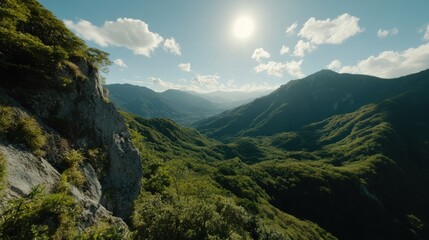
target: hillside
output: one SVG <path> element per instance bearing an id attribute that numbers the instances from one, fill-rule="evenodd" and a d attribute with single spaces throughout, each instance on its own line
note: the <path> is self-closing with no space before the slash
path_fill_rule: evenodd
<path id="1" fill-rule="evenodd" d="M 127 113 L 123 113 L 132 134 L 134 143 L 140 151 L 145 168 L 143 176 L 142 194 L 135 204 L 135 214 L 133 220 L 133 224 L 138 236 L 144 239 L 206 239 L 209 235 L 224 239 L 235 238 L 244 239 L 337 239 L 313 222 L 302 220 L 280 210 L 269 203 L 271 198 L 258 184 L 255 177 L 263 173 L 240 161 L 240 158 L 246 159 L 251 158 L 245 144 L 237 143 L 225 144 L 209 139 L 192 129 L 181 127 L 169 120 L 163 119 L 146 119 Z M 182 221 L 180 225 L 174 225 L 178 221 Z"/>
<path id="2" fill-rule="evenodd" d="M 429 166 L 429 113 L 421 110 L 429 107 L 428 89 L 429 81 L 420 78 L 425 75 L 418 74 L 407 77 L 406 87 L 404 92 L 375 104 L 367 104 L 352 112 L 339 114 L 305 125 L 297 130 L 278 133 L 271 136 L 239 137 L 226 144 L 208 139 L 194 131 L 180 127 L 165 120 L 145 120 L 128 114 L 126 118 L 133 135 L 133 139 L 147 161 L 156 163 L 155 173 L 146 174 L 144 187 L 148 198 L 155 197 L 158 192 L 167 199 L 174 198 L 158 205 L 161 210 L 177 203 L 182 197 L 174 197 L 177 190 L 183 198 L 198 195 L 198 183 L 204 186 L 204 198 L 198 197 L 202 204 L 211 204 L 209 200 L 220 194 L 230 197 L 258 222 L 266 224 L 275 236 L 301 238 L 304 225 L 295 220 L 303 219 L 316 224 L 332 235 L 328 235 L 314 228 L 307 238 L 367 239 L 426 239 L 429 235 L 427 202 L 429 198 L 429 182 L 426 176 Z M 176 218 L 185 217 L 187 212 L 181 212 Z M 150 209 L 151 214 L 161 214 L 155 209 Z M 272 211 L 276 212 L 273 218 L 268 217 Z M 316 237 L 314 230 L 323 234 Z M 167 175 L 171 181 L 162 181 Z M 287 220 L 287 227 L 280 223 Z M 241 225 L 242 230 L 252 232 Z M 137 208 L 148 209 L 138 204 Z M 147 234 L 143 228 L 141 232 Z"/>
<path id="3" fill-rule="evenodd" d="M 363 106 L 370 103 L 377 103 L 383 100 L 401 93 L 414 85 L 419 81 L 424 81 L 429 74 L 428 70 L 415 75 L 394 79 L 383 79 L 362 75 L 340 74 L 327 70 L 323 70 L 303 79 L 292 81 L 281 87 L 269 95 L 260 98 L 248 104 L 198 122 L 195 125 L 198 130 L 211 137 L 223 139 L 239 136 L 271 135 L 278 132 L 296 130 L 307 124 L 335 115 L 354 111 Z"/>
<path id="4" fill-rule="evenodd" d="M 169 118 L 179 123 L 188 125 L 194 122 L 219 113 L 225 109 L 222 107 L 196 95 L 177 90 L 168 90 L 161 93 L 158 93 L 147 88 L 128 84 L 112 84 L 104 86 L 109 90 L 109 97 L 116 106 L 126 111 L 134 113 L 147 118 Z"/>

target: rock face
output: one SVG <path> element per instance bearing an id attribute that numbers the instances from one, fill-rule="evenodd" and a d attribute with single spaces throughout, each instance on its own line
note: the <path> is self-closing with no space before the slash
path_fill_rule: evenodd
<path id="1" fill-rule="evenodd" d="M 58 78 L 65 78 L 74 79 L 67 90 L 39 89 L 35 90 L 29 89 L 11 89 L 7 93 L 17 100 L 27 109 L 64 137 L 77 148 L 101 148 L 108 149 L 109 159 L 106 167 L 107 171 L 100 180 L 102 193 L 100 202 L 116 216 L 126 219 L 131 215 L 133 201 L 139 193 L 141 184 L 142 169 L 139 155 L 133 146 L 124 120 L 112 103 L 109 103 L 103 89 L 97 70 L 83 60 L 76 62 L 78 68 L 87 78 L 83 80 L 76 79 L 71 71 L 65 70 L 58 74 Z M 86 174 L 91 176 L 91 170 L 87 168 Z"/>
<path id="2" fill-rule="evenodd" d="M 52 165 L 43 158 L 37 157 L 27 151 L 8 144 L 0 143 L 0 152 L 5 156 L 7 169 L 6 182 L 6 188 L 0 202 L 2 205 L 6 205 L 9 200 L 28 195 L 35 186 L 43 185 L 48 193 L 57 186 L 60 180 L 60 174 Z M 122 219 L 115 217 L 97 202 L 97 197 L 82 193 L 78 189 L 73 187 L 70 192 L 76 200 L 84 209 L 80 217 L 79 226 L 83 228 L 94 225 L 101 219 L 106 219 L 118 226 L 126 226 Z M 96 178 L 92 178 L 88 184 L 90 189 L 96 189 L 99 184 Z M 84 169 L 85 173 L 92 172 L 87 165 Z"/>
<path id="3" fill-rule="evenodd" d="M 0 144 L 0 152 L 5 156 L 7 169 L 6 186 L 7 186 L 2 200 L 4 204 L 10 199 L 24 196 L 30 193 L 33 188 L 39 185 L 43 185 L 47 191 L 50 191 L 55 185 L 59 181 L 60 175 L 52 166 L 52 165 L 42 158 L 38 158 L 29 152 L 24 151 L 15 147 L 6 145 Z"/>

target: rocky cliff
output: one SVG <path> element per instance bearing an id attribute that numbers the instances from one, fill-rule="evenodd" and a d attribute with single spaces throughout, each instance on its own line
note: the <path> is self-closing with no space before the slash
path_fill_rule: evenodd
<path id="1" fill-rule="evenodd" d="M 34 89 L 23 86 L 15 86 L 11 88 L 3 89 L 1 105 L 13 105 L 24 112 L 37 118 L 46 131 L 57 138 L 65 139 L 74 149 L 103 149 L 107 156 L 105 162 L 95 162 L 85 161 L 83 169 L 87 183 L 93 191 L 87 191 L 83 198 L 88 198 L 94 209 L 100 208 L 100 204 L 116 216 L 126 219 L 131 215 L 133 201 L 139 193 L 142 170 L 140 158 L 138 153 L 133 146 L 124 120 L 109 101 L 103 90 L 97 69 L 90 65 L 84 59 L 76 60 L 74 65 L 81 74 L 87 76 L 83 79 L 77 79 L 75 74 L 67 69 L 58 72 L 55 77 L 61 79 L 67 78 L 73 80 L 67 87 L 61 90 L 49 88 Z M 21 175 L 10 172 L 8 180 L 8 189 L 17 196 L 27 194 L 29 189 L 37 183 L 52 185 L 58 182 L 59 177 L 56 152 L 47 151 L 46 157 L 39 160 L 25 149 L 21 150 L 2 144 L 2 150 L 6 156 L 9 171 L 22 171 Z M 16 162 L 25 158 L 26 167 Z M 54 148 L 52 143 L 49 148 Z M 73 195 L 82 195 L 78 193 Z"/>

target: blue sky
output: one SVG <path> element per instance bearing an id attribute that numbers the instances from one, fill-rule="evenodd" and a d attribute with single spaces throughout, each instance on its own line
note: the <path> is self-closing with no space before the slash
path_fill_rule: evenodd
<path id="1" fill-rule="evenodd" d="M 326 68 L 341 72 L 369 74 L 387 78 L 405 75 L 429 68 L 429 0 L 393 0 L 385 1 L 363 0 L 271 0 L 267 1 L 245 0 L 199 0 L 167 1 L 125 0 L 121 1 L 103 0 L 38 0 L 67 24 L 70 29 L 86 40 L 87 44 L 107 52 L 115 62 L 110 68 L 110 73 L 106 75 L 107 83 L 129 83 L 148 87 L 160 92 L 169 88 L 207 92 L 219 90 L 228 91 L 252 91 L 273 89 L 294 79 L 300 78 Z"/>

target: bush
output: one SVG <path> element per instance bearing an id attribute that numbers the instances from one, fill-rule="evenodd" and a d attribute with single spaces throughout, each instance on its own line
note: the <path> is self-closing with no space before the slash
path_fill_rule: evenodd
<path id="1" fill-rule="evenodd" d="M 0 239 L 62 239 L 71 238 L 76 234 L 75 229 L 76 225 L 75 216 L 79 215 L 79 208 L 74 202 L 73 198 L 64 194 L 51 194 L 45 195 L 43 187 L 37 187 L 26 197 L 11 201 L 2 213 L 0 223 Z"/>
<path id="2" fill-rule="evenodd" d="M 130 235 L 129 231 L 126 228 L 112 225 L 102 222 L 97 225 L 84 230 L 77 239 L 92 240 L 120 240 L 133 239 Z"/>
<path id="3" fill-rule="evenodd" d="M 65 177 L 65 181 L 66 181 L 72 184 L 77 187 L 82 187 L 85 182 L 86 179 L 83 173 L 79 168 L 79 164 L 83 163 L 84 158 L 80 151 L 72 149 L 72 150 L 65 154 L 64 158 L 65 162 L 69 165 L 69 168 L 63 172 L 63 176 Z"/>
<path id="4" fill-rule="evenodd" d="M 17 125 L 17 129 L 15 133 L 16 134 L 17 141 L 21 141 L 35 154 L 39 156 L 44 156 L 45 152 L 41 149 L 46 145 L 46 137 L 43 132 L 41 128 L 35 119 L 31 117 L 25 117 L 21 118 Z"/>
<path id="5" fill-rule="evenodd" d="M 214 196 L 210 199 L 202 199 L 191 196 L 183 197 L 179 197 L 163 196 L 159 194 L 155 194 L 143 193 L 136 202 L 135 207 L 135 212 L 132 219 L 133 224 L 137 230 L 137 237 L 140 239 L 249 239 L 249 234 L 247 228 L 250 218 L 249 214 L 241 207 L 237 206 L 232 200 L 219 196 Z"/>
<path id="6" fill-rule="evenodd" d="M 35 119 L 22 113 L 18 110 L 11 107 L 4 106 L 0 106 L 0 135 L 6 136 L 7 140 L 11 141 L 15 143 L 23 144 L 37 156 L 44 156 L 45 152 L 42 150 L 46 143 L 47 139 L 42 129 L 38 123 Z"/>
<path id="7" fill-rule="evenodd" d="M 104 148 L 98 148 L 88 149 L 86 155 L 87 158 L 89 162 L 94 168 L 94 169 L 99 177 L 103 177 L 108 173 L 109 155 L 108 150 L 106 146 L 102 147 Z"/>

